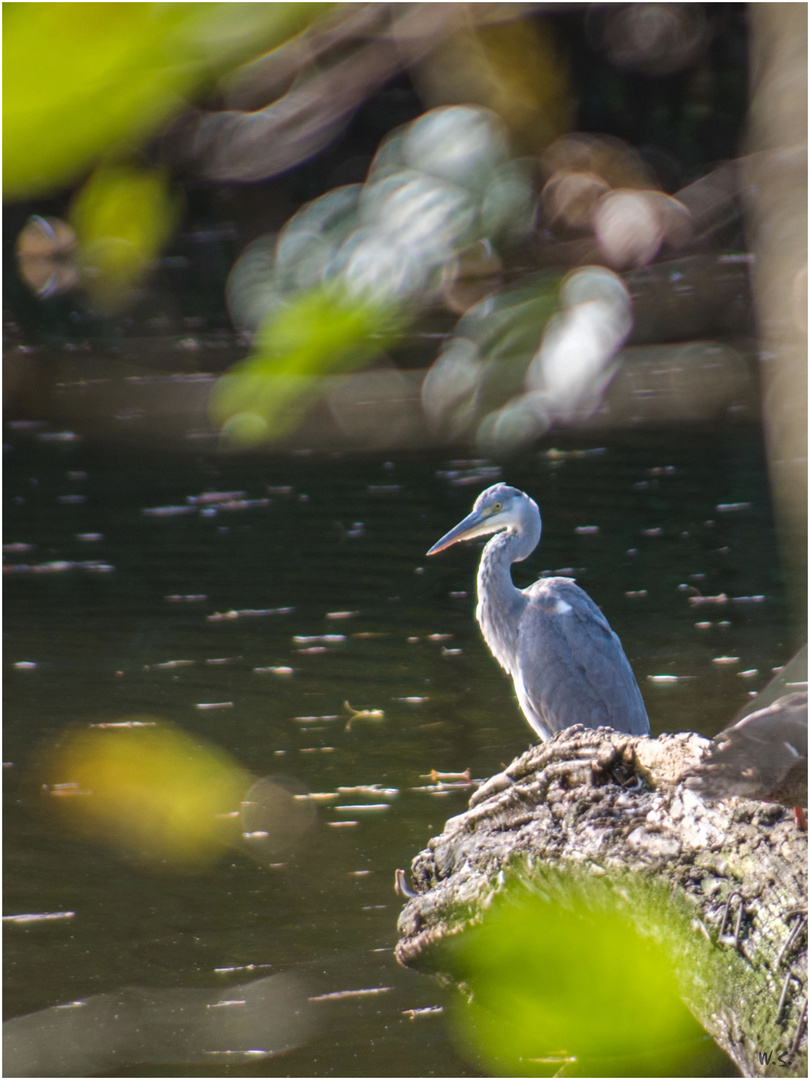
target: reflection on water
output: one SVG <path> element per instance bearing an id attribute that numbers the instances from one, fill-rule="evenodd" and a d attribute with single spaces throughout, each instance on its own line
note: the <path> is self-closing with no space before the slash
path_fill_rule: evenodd
<path id="1" fill-rule="evenodd" d="M 6 431 L 6 916 L 6 1015 L 15 1018 L 79 1001 L 96 1010 L 135 992 L 141 1011 L 171 993 L 198 995 L 200 1009 L 270 977 L 293 975 L 306 981 L 309 1009 L 322 1009 L 305 1035 L 290 1031 L 282 1069 L 288 1075 L 474 1075 L 447 1042 L 438 986 L 396 966 L 392 953 L 400 901 L 393 891 L 394 876 L 469 798 L 469 780 L 490 775 L 525 749 L 531 738 L 506 678 L 489 655 L 474 620 L 476 549 L 450 551 L 442 563 L 425 565 L 424 551 L 467 510 L 471 497 L 500 477 L 536 497 L 546 525 L 538 552 L 513 575 L 521 587 L 541 572 L 572 574 L 606 612 L 637 674 L 654 732 L 691 727 L 713 735 L 794 651 L 757 434 L 749 427 L 691 431 L 689 438 L 639 433 L 616 444 L 557 443 L 500 470 L 493 463 L 405 453 L 395 459 L 299 454 L 246 458 L 128 456 L 44 430 L 9 425 Z M 72 837 L 39 812 L 44 795 L 31 778 L 44 750 L 71 725 L 111 722 L 149 713 L 224 751 L 255 777 L 268 777 L 314 810 L 316 823 L 289 848 L 256 859 L 234 848 L 196 877 L 155 874 Z M 192 1034 L 166 1048 L 130 1041 L 105 1068 L 175 1076 L 199 1067 L 202 1038 Z M 249 807 L 241 824 L 246 835 L 269 831 Z M 272 1076 L 280 1063 L 261 1059 L 239 1071 Z M 247 1049 L 222 1037 L 215 1050 Z"/>

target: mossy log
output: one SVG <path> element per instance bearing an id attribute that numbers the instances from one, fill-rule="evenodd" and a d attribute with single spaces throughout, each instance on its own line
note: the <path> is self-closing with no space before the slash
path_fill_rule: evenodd
<path id="1" fill-rule="evenodd" d="M 644 927 L 669 953 L 684 1001 L 704 1028 L 746 1076 L 803 1076 L 807 1074 L 807 833 L 798 830 L 790 810 L 777 805 L 738 798 L 707 804 L 679 779 L 701 760 L 710 743 L 689 732 L 650 738 L 575 726 L 532 748 L 476 790 L 465 813 L 452 818 L 411 864 L 415 893 L 400 914 L 397 958 L 402 964 L 458 982 L 442 943 L 481 922 L 511 867 L 569 870 L 615 879 L 618 902 L 632 908 L 632 894 L 620 883 L 643 880 L 668 885 L 669 907 L 658 925 Z M 673 920 L 681 924 L 677 948 L 671 931 Z"/>

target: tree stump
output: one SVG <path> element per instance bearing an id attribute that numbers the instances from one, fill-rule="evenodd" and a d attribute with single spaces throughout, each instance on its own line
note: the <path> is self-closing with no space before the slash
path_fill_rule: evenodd
<path id="1" fill-rule="evenodd" d="M 708 804 L 679 779 L 703 758 L 710 742 L 688 732 L 651 738 L 575 726 L 532 748 L 478 788 L 466 812 L 451 819 L 411 864 L 415 893 L 401 913 L 396 954 L 401 964 L 459 983 L 440 944 L 481 922 L 504 881 L 504 872 L 519 865 L 530 874 L 533 868 L 568 870 L 627 881 L 629 876 L 667 885 L 672 917 L 686 925 L 687 948 L 675 948 L 664 924 L 643 927 L 668 951 L 684 1001 L 698 1021 L 746 1076 L 802 1076 L 807 1074 L 807 834 L 797 829 L 790 811 L 780 806 L 738 798 Z M 619 884 L 619 903 L 624 892 L 629 910 L 631 899 Z"/>

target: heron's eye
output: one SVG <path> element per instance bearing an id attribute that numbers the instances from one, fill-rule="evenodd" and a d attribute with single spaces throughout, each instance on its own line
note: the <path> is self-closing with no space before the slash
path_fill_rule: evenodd
<path id="1" fill-rule="evenodd" d="M 492 512 L 499 512 L 502 508 L 502 503 L 498 502 L 497 502 L 493 504 L 492 508 Z"/>

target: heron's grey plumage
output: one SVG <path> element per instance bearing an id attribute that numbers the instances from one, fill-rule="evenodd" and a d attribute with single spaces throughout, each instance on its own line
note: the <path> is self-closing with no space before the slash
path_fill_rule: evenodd
<path id="1" fill-rule="evenodd" d="M 650 734 L 649 723 L 640 691 L 619 640 L 594 602 L 572 579 L 560 577 L 542 578 L 523 591 L 513 587 L 510 564 L 527 558 L 541 538 L 541 520 L 538 506 L 528 495 L 505 484 L 496 484 L 480 494 L 471 513 L 427 552 L 436 553 L 457 542 L 495 532 L 484 548 L 479 566 L 477 618 L 484 637 L 495 658 L 512 677 L 519 704 L 532 728 L 543 739 L 578 722 L 590 727 L 607 726 L 636 735 Z"/>

